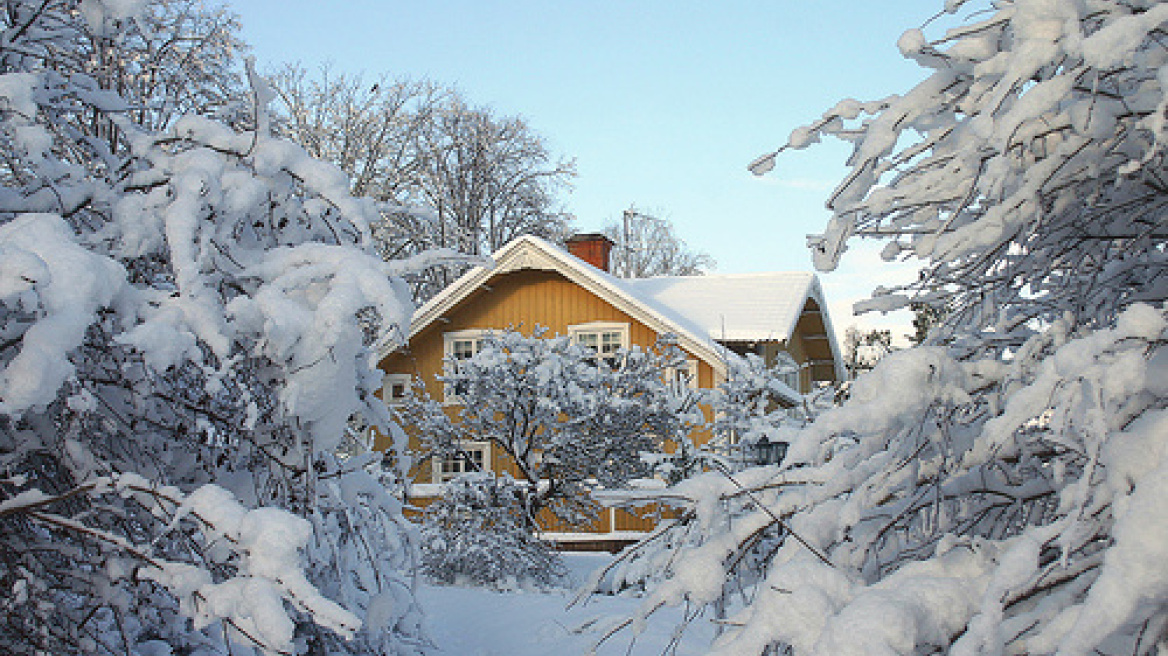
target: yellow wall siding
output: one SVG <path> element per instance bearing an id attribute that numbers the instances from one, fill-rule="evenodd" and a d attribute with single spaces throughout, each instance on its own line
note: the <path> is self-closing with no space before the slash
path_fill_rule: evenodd
<path id="1" fill-rule="evenodd" d="M 790 354 L 793 359 L 801 365 L 799 376 L 799 392 L 804 393 L 808 392 L 811 387 L 811 372 L 807 366 L 805 366 L 809 358 L 805 346 L 805 342 L 802 336 L 797 330 L 785 344 L 785 350 Z"/>
<path id="2" fill-rule="evenodd" d="M 645 348 L 653 347 L 658 338 L 657 333 L 605 301 L 554 272 L 525 270 L 493 277 L 486 289 L 477 290 L 440 320 L 430 325 L 411 340 L 408 352 L 391 354 L 380 365 L 387 372 L 421 375 L 426 382 L 428 391 L 436 398 L 441 398 L 441 386 L 434 378 L 443 371 L 443 335 L 450 332 L 474 329 L 515 329 L 529 335 L 537 325 L 548 329 L 547 336 L 567 334 L 569 326 L 594 322 L 628 323 L 630 343 Z M 713 386 L 713 371 L 709 364 L 699 361 L 699 387 Z"/>

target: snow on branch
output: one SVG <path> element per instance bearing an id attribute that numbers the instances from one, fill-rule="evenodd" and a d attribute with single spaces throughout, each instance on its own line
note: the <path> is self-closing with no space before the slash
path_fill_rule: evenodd
<path id="1" fill-rule="evenodd" d="M 262 648 L 268 653 L 293 654 L 294 625 L 284 609 L 285 602 L 312 616 L 317 623 L 350 638 L 362 621 L 322 595 L 304 576 L 301 554 L 312 535 L 311 525 L 302 518 L 276 508 L 246 509 L 227 490 L 209 483 L 186 495 L 173 487 L 160 487 L 139 475 L 125 474 L 95 479 L 53 497 L 31 488 L 0 504 L 0 518 L 20 514 L 52 530 L 65 531 L 83 539 L 98 542 L 137 561 L 132 577 L 157 583 L 179 599 L 181 608 L 198 630 L 221 620 L 238 634 L 235 638 Z M 150 542 L 135 542 L 86 521 L 84 514 L 75 517 L 49 512 L 50 508 L 81 495 L 97 499 L 108 494 L 133 498 L 152 513 L 156 523 Z M 173 561 L 155 553 L 155 544 L 167 534 L 179 530 L 189 521 L 194 529 L 202 562 Z"/>
<path id="2" fill-rule="evenodd" d="M 1057 325 L 1036 338 L 1014 362 L 995 367 L 949 359 L 938 349 L 912 349 L 891 354 L 858 381 L 851 400 L 802 430 L 782 466 L 750 469 L 730 477 L 712 471 L 655 494 L 647 490 L 640 496 L 680 507 L 679 519 L 621 556 L 608 575 L 635 582 L 649 572 L 659 573 L 628 628 L 635 631 L 660 608 L 683 603 L 707 606 L 725 628 L 714 646 L 714 654 L 764 653 L 770 645 L 788 645 L 797 653 L 862 654 L 901 649 L 946 649 L 969 654 L 1006 649 L 1037 653 L 1145 653 L 1164 626 L 1168 582 L 1157 563 L 1168 554 L 1163 486 L 1168 483 L 1168 452 L 1163 437 L 1168 426 L 1168 377 L 1164 373 L 1168 319 L 1163 311 L 1139 304 L 1122 314 L 1115 328 L 1073 336 Z"/>
<path id="3" fill-rule="evenodd" d="M 1162 652 L 1168 623 L 1168 580 L 1160 563 L 1168 554 L 1168 506 L 1163 501 L 1168 478 L 1168 336 L 1165 213 L 1168 209 L 1164 148 L 1168 6 L 1160 2 L 1008 0 L 990 3 L 946 2 L 945 11 L 971 10 L 970 18 L 937 39 L 929 26 L 905 33 L 898 46 L 931 75 L 906 93 L 868 103 L 846 100 L 792 135 L 782 150 L 797 149 L 831 135 L 854 143 L 849 173 L 827 201 L 834 214 L 823 233 L 809 240 L 820 268 L 833 268 L 853 236 L 886 239 L 885 259 L 916 257 L 924 267 L 917 282 L 879 293 L 874 310 L 922 302 L 944 318 L 922 346 L 890 354 L 841 393 L 841 404 L 788 435 L 790 446 L 783 464 L 735 473 L 733 481 L 713 471 L 681 482 L 656 497 L 680 508 L 677 520 L 626 552 L 610 571 L 617 585 L 651 580 L 639 611 L 615 626 L 635 635 L 666 606 L 698 607 L 721 628 L 714 654 L 1028 653 L 1035 654 L 1149 654 Z M 761 171 L 772 166 L 769 154 L 750 166 Z"/>
<path id="4" fill-rule="evenodd" d="M 308 648 L 335 653 L 419 654 L 426 645 L 412 591 L 413 551 L 408 524 L 386 485 L 395 475 L 356 440 L 338 452 L 354 424 L 405 440 L 374 393 L 381 379 L 370 363 L 372 343 L 407 326 L 413 303 L 401 277 L 413 265 L 380 261 L 368 227 L 381 216 L 375 202 L 351 196 L 345 173 L 268 132 L 263 82 L 252 74 L 254 105 L 236 107 L 234 23 L 220 12 L 180 0 L 105 3 L 52 0 L 9 3 L 0 15 L 0 144 L 7 157 L 0 183 L 0 587 L 0 651 L 65 654 L 174 652 L 228 654 L 234 641 L 285 654 Z"/>
<path id="5" fill-rule="evenodd" d="M 920 30 L 909 30 L 900 43 L 905 55 L 931 71 L 931 76 L 906 93 L 874 102 L 843 101 L 810 125 L 795 130 L 784 148 L 801 148 L 827 135 L 855 143 L 850 172 L 827 201 L 834 214 L 823 233 L 809 240 L 818 267 L 831 271 L 853 236 L 891 240 L 886 255 L 919 258 L 927 267 L 919 280 L 893 292 L 959 308 L 951 320 L 970 326 L 1004 325 L 1012 321 L 1013 304 L 1027 299 L 1026 315 L 1052 320 L 1068 309 L 1090 320 L 1110 317 L 1129 303 L 1163 297 L 1165 266 L 1160 245 L 1168 235 L 1157 217 L 1164 212 L 1164 115 L 1168 100 L 1159 72 L 1167 56 L 1162 41 L 1167 10 L 1156 2 L 1049 3 L 1021 0 L 994 5 L 988 18 L 958 27 L 931 41 Z M 761 171 L 771 160 L 768 154 L 750 166 Z"/>

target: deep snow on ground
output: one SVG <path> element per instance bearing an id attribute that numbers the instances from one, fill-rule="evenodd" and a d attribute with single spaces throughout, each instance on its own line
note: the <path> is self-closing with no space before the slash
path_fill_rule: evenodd
<path id="1" fill-rule="evenodd" d="M 588 653 L 598 636 L 592 629 L 610 626 L 635 608 L 640 600 L 633 596 L 595 597 L 582 606 L 566 609 L 574 594 L 573 589 L 542 592 L 495 592 L 479 588 L 423 585 L 418 594 L 427 616 L 429 633 L 441 654 L 463 656 L 569 656 Z M 646 656 L 665 653 L 671 638 L 671 630 L 680 616 L 676 611 L 652 623 L 630 651 L 627 632 L 605 644 L 596 653 L 601 656 L 631 655 Z M 708 653 L 713 628 L 700 618 L 690 627 L 676 653 L 680 656 Z M 583 582 L 595 567 L 602 566 L 610 556 L 603 553 L 564 554 L 575 585 Z"/>

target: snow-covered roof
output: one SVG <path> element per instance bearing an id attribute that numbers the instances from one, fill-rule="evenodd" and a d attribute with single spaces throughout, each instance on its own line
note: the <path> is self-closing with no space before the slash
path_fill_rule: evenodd
<path id="1" fill-rule="evenodd" d="M 825 309 L 817 278 L 811 273 L 774 273 L 621 279 L 594 267 L 548 241 L 532 236 L 523 236 L 510 242 L 492 255 L 494 267 L 476 266 L 417 310 L 410 327 L 410 339 L 433 323 L 493 276 L 524 269 L 552 270 L 590 291 L 660 334 L 671 333 L 677 336 L 681 346 L 713 367 L 717 375 L 725 374 L 725 359 L 732 356 L 717 342 L 732 341 L 787 340 L 793 332 L 806 300 L 811 296 Z M 835 340 L 828 322 L 829 339 Z"/>
<path id="2" fill-rule="evenodd" d="M 620 280 L 622 284 L 638 297 L 666 308 L 706 337 L 718 341 L 759 341 L 768 340 L 785 341 L 791 336 L 808 297 L 813 295 L 817 283 L 815 274 L 804 272 L 775 272 L 771 273 L 724 274 Z"/>

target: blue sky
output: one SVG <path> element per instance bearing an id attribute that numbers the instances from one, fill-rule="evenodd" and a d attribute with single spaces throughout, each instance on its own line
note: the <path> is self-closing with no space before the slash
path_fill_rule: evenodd
<path id="1" fill-rule="evenodd" d="M 301 3 L 272 0 L 234 0 L 229 6 L 242 17 L 244 31 L 262 70 L 286 61 L 312 68 L 328 61 L 334 68 L 375 78 L 381 75 L 423 77 L 459 87 L 472 103 L 492 106 L 498 113 L 524 116 L 556 153 L 576 159 L 579 175 L 564 202 L 582 229 L 598 229 L 630 206 L 671 219 L 689 246 L 712 254 L 723 273 L 811 268 L 804 235 L 822 230 L 828 215 L 822 204 L 834 183 L 843 177 L 848 148 L 834 142 L 782 156 L 775 173 L 756 179 L 745 170 L 749 161 L 783 143 L 791 130 L 811 120 L 843 98 L 873 99 L 909 89 L 924 72 L 900 57 L 895 44 L 903 30 L 921 25 L 941 7 L 941 0 L 733 1 L 434 0 L 418 2 L 359 0 Z M 824 279 L 832 305 L 842 305 L 893 274 L 875 265 L 875 258 L 860 253 Z M 856 321 L 836 310 L 838 328 Z"/>

